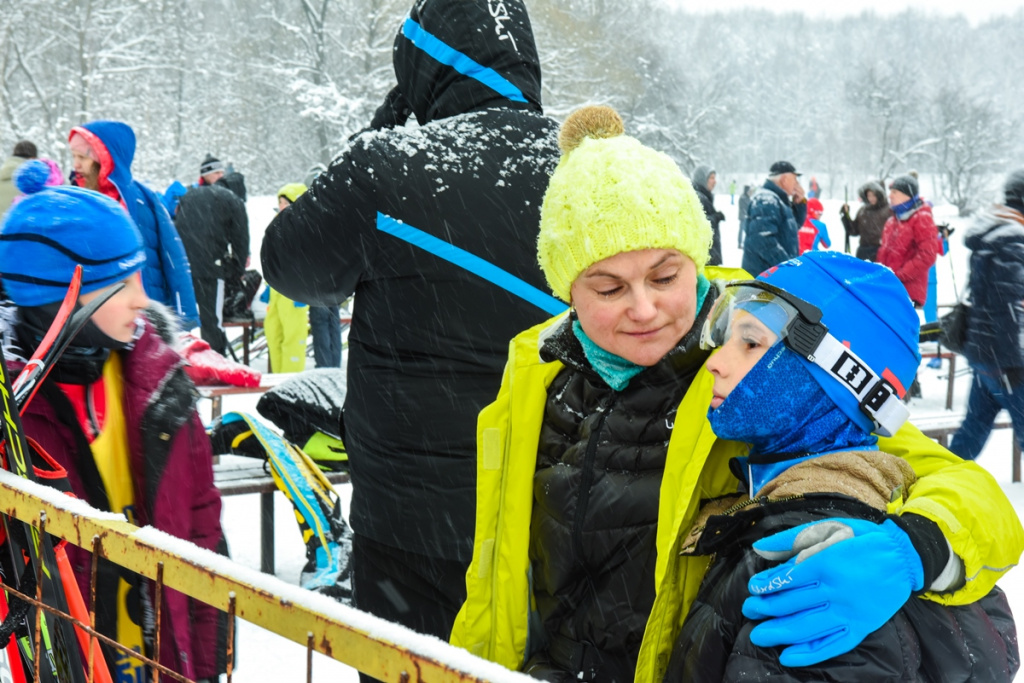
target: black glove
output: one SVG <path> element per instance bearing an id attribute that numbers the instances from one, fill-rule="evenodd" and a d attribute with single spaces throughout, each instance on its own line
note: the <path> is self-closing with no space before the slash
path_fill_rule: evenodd
<path id="1" fill-rule="evenodd" d="M 397 85 L 386 95 L 384 102 L 377 109 L 370 123 L 370 128 L 374 130 L 390 129 L 404 124 L 412 113 L 411 107 L 399 89 Z"/>
<path id="2" fill-rule="evenodd" d="M 725 214 L 719 211 L 715 213 L 715 217 L 720 221 L 724 221 L 727 219 L 726 218 Z"/>

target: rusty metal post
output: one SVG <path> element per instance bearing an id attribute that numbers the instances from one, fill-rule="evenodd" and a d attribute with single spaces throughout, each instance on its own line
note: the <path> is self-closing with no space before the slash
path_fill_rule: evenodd
<path id="1" fill-rule="evenodd" d="M 226 649 L 226 667 L 227 683 L 231 683 L 233 674 L 234 641 L 235 637 L 236 601 L 236 593 L 232 590 L 229 594 L 228 617 L 228 627 Z"/>
<path id="2" fill-rule="evenodd" d="M 164 564 L 162 561 L 157 563 L 157 573 L 155 591 L 155 638 L 153 658 L 158 662 L 160 658 L 161 640 L 162 602 L 163 587 L 164 585 L 163 575 L 164 569 Z M 159 683 L 159 671 L 153 668 L 153 683 Z"/>
<path id="3" fill-rule="evenodd" d="M 90 587 L 89 624 L 91 631 L 89 641 L 88 666 L 88 683 L 93 683 L 94 679 L 94 650 L 96 646 L 96 638 L 94 634 L 96 627 L 96 591 L 98 572 L 98 563 L 101 552 L 102 541 L 100 535 L 94 535 L 92 551 L 90 579 Z M 102 666 L 106 666 L 106 662 L 102 662 Z"/>
<path id="4" fill-rule="evenodd" d="M 314 633 L 310 631 L 307 636 L 307 683 L 312 683 L 312 663 L 314 639 Z"/>
<path id="5" fill-rule="evenodd" d="M 34 639 L 34 659 L 36 680 L 40 680 L 42 664 L 41 653 L 41 634 L 42 628 L 43 610 L 36 606 L 36 613 Z M 42 572 L 43 566 L 42 562 L 37 562 L 36 573 L 36 593 L 35 597 L 38 602 L 42 603 L 43 574 Z M 40 515 L 39 530 L 40 538 L 45 533 L 46 515 L 43 511 Z M 34 543 L 33 538 L 28 541 Z"/>

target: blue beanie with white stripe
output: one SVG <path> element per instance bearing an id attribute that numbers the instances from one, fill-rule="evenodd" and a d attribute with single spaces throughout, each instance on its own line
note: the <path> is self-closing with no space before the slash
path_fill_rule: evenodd
<path id="1" fill-rule="evenodd" d="M 764 271 L 758 278 L 814 305 L 822 311 L 822 321 L 833 336 L 862 359 L 872 371 L 892 383 L 901 399 L 914 380 L 920 361 L 918 346 L 920 322 L 904 286 L 889 268 L 841 253 L 815 250 Z M 837 406 L 867 432 L 875 430 L 871 420 L 862 412 L 856 399 L 835 377 L 802 357 L 802 362 Z"/>
<path id="2" fill-rule="evenodd" d="M 140 270 L 146 259 L 141 236 L 130 216 L 117 202 L 97 192 L 69 186 L 45 187 L 34 181 L 35 173 L 16 174 L 15 184 L 26 196 L 11 208 L 0 227 L 0 278 L 10 299 L 20 307 L 42 306 L 63 300 L 77 264 L 83 265 L 82 294 L 98 290 L 120 281 Z"/>

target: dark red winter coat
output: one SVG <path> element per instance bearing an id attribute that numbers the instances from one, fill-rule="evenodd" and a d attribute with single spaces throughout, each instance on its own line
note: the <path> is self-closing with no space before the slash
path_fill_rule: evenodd
<path id="1" fill-rule="evenodd" d="M 936 236 L 937 230 L 930 207 L 923 203 L 908 213 L 904 213 L 902 219 L 895 214 L 886 221 L 879 250 L 877 256 L 877 262 L 890 268 L 905 286 L 912 301 L 918 306 L 923 306 L 927 296 L 928 272 L 935 263 L 938 251 Z"/>
<path id="2" fill-rule="evenodd" d="M 122 353 L 124 393 L 123 403 L 128 433 L 132 473 L 136 473 L 134 497 L 137 524 L 152 526 L 175 537 L 189 540 L 201 547 L 226 555 L 226 544 L 220 523 L 221 499 L 213 481 L 211 444 L 195 408 L 196 389 L 183 370 L 183 359 L 170 345 L 170 314 L 149 309 L 140 339 Z M 163 587 L 160 663 L 192 679 L 210 678 L 225 671 L 226 615 L 171 588 Z M 23 416 L 25 433 L 35 439 L 66 471 L 74 494 L 101 509 L 106 509 L 106 495 L 93 462 L 79 455 L 88 445 L 69 403 L 62 401 L 63 393 L 48 379 Z M 69 544 L 67 551 L 84 597 L 89 602 L 90 553 Z M 103 612 L 115 600 L 97 600 L 97 627 L 108 632 L 116 615 Z"/>

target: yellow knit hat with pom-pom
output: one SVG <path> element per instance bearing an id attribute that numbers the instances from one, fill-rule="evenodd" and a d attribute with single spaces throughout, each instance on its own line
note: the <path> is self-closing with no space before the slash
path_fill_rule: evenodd
<path id="1" fill-rule="evenodd" d="M 307 185 L 300 183 L 289 183 L 280 188 L 277 193 L 277 197 L 285 197 L 290 203 L 294 203 L 299 197 L 307 191 Z"/>
<path id="2" fill-rule="evenodd" d="M 619 253 L 649 249 L 676 249 L 693 260 L 699 274 L 707 263 L 712 237 L 712 230 L 692 185 L 668 156 L 645 146 L 635 139 L 625 135 L 622 120 L 612 108 L 601 106 L 590 106 L 574 111 L 561 127 L 559 142 L 563 155 L 551 179 L 543 201 L 538 246 L 538 260 L 554 295 L 568 303 L 572 284 L 581 273 L 595 263 Z"/>

